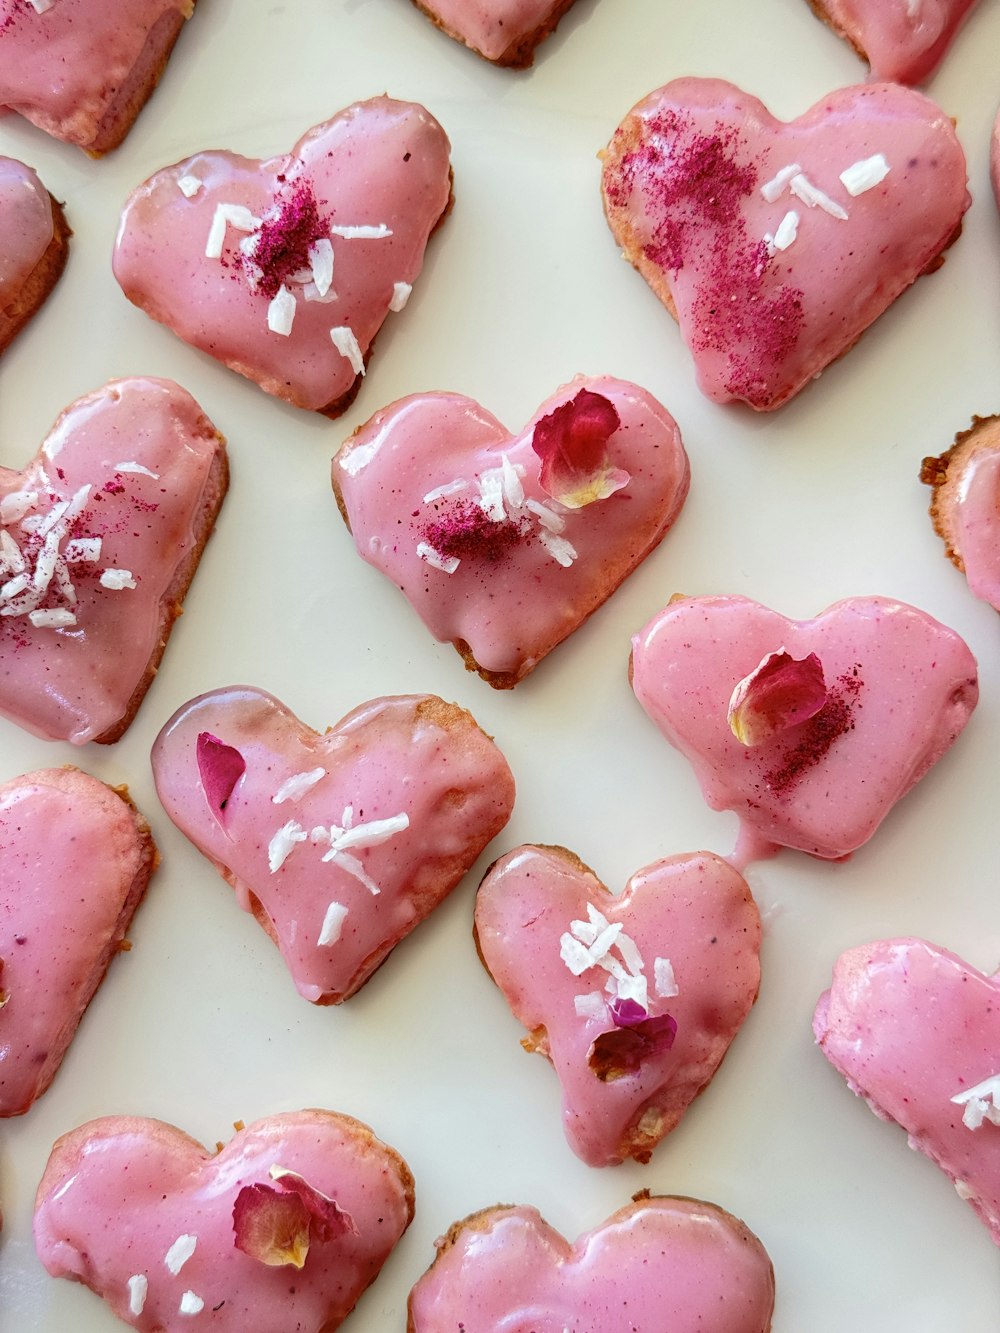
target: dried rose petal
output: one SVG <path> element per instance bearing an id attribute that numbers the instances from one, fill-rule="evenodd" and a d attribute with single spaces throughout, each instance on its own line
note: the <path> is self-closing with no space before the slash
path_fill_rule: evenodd
<path id="1" fill-rule="evenodd" d="M 246 763 L 241 753 L 210 733 L 202 732 L 197 735 L 196 756 L 201 783 L 210 807 L 216 816 L 222 813 L 236 785 L 246 769 Z"/>
<path id="2" fill-rule="evenodd" d="M 638 1001 L 628 998 L 615 998 L 608 1006 L 613 1021 L 616 1027 L 634 1027 L 649 1017 L 648 1012 Z"/>
<path id="3" fill-rule="evenodd" d="M 608 1082 L 637 1071 L 645 1059 L 670 1051 L 674 1043 L 677 1031 L 677 1022 L 670 1014 L 665 1014 L 654 1017 L 645 1017 L 634 1023 L 628 1015 L 628 1026 L 618 1026 L 595 1039 L 588 1055 L 588 1065 L 601 1082 Z M 622 1001 L 622 1005 L 634 1005 L 635 1001 Z M 620 1020 L 615 1017 L 613 1004 L 612 1015 L 616 1022 Z"/>
<path id="4" fill-rule="evenodd" d="M 242 1188 L 236 1198 L 233 1210 L 234 1247 L 267 1266 L 291 1265 L 300 1270 L 304 1266 L 309 1250 L 312 1215 L 300 1197 L 262 1183 L 256 1183 Z"/>
<path id="5" fill-rule="evenodd" d="M 351 1214 L 341 1208 L 335 1201 L 314 1188 L 300 1174 L 278 1166 L 272 1166 L 269 1173 L 279 1187 L 298 1198 L 309 1213 L 313 1226 L 313 1238 L 323 1243 L 343 1234 L 358 1235 L 358 1229 Z"/>
<path id="6" fill-rule="evenodd" d="M 541 460 L 540 484 L 545 493 L 568 508 L 575 509 L 605 498 L 627 485 L 630 479 L 629 473 L 610 464 L 607 443 L 621 424 L 616 408 L 608 399 L 587 389 L 581 389 L 573 399 L 559 406 L 536 423 L 532 439 L 532 447 Z"/>
<path id="7" fill-rule="evenodd" d="M 783 649 L 766 656 L 754 670 L 736 685 L 729 702 L 728 719 L 732 732 L 743 745 L 750 747 L 759 745 L 794 726 L 815 716 L 826 704 L 828 696 L 821 663 L 814 652 L 802 660 L 794 659 Z"/>

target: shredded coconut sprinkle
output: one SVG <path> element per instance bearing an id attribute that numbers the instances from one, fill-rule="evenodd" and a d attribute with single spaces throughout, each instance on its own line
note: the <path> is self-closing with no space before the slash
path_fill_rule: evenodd
<path id="1" fill-rule="evenodd" d="M 346 326 L 338 326 L 330 330 L 330 337 L 337 350 L 350 364 L 356 375 L 365 375 L 365 369 L 363 356 L 355 334 L 352 329 Z"/>
<path id="2" fill-rule="evenodd" d="M 431 504 L 438 500 L 460 492 L 467 489 L 468 483 L 460 478 L 446 483 L 430 491 L 422 497 L 422 503 Z"/>
<path id="3" fill-rule="evenodd" d="M 55 0 L 29 0 L 29 2 L 37 14 L 43 14 L 53 7 Z"/>
<path id="4" fill-rule="evenodd" d="M 331 239 L 323 237 L 318 239 L 309 246 L 308 253 L 311 268 L 309 276 L 315 285 L 317 297 L 321 299 L 327 295 L 331 289 L 334 270 L 334 252 Z"/>
<path id="5" fill-rule="evenodd" d="M 198 177 L 192 174 L 187 174 L 177 179 L 178 187 L 183 195 L 187 198 L 192 198 L 199 192 L 203 184 L 202 180 Z"/>
<path id="6" fill-rule="evenodd" d="M 459 557 L 453 556 L 445 556 L 426 542 L 421 541 L 416 548 L 416 555 L 430 566 L 448 575 L 453 574 L 458 568 L 461 562 Z"/>
<path id="7" fill-rule="evenodd" d="M 577 1016 L 586 1019 L 592 1019 L 598 1021 L 603 1021 L 607 1013 L 607 1002 L 599 992 L 590 992 L 574 996 L 574 1009 Z"/>
<path id="8" fill-rule="evenodd" d="M 978 1130 L 985 1121 L 1000 1126 L 1000 1073 L 991 1076 L 975 1086 L 951 1097 L 951 1103 L 964 1106 L 963 1117 L 963 1124 L 971 1130 Z"/>
<path id="9" fill-rule="evenodd" d="M 125 569 L 109 568 L 103 571 L 99 580 L 102 587 L 112 591 L 131 590 L 136 588 L 137 584 L 131 571 Z"/>
<path id="10" fill-rule="evenodd" d="M 67 628 L 73 626 L 77 623 L 75 614 L 67 608 L 54 608 L 52 609 L 37 609 L 30 612 L 28 618 L 31 624 L 37 628 Z"/>
<path id="11" fill-rule="evenodd" d="M 402 311 L 409 299 L 412 292 L 412 285 L 408 283 L 399 281 L 394 283 L 392 296 L 389 303 L 389 310 L 395 313 Z"/>
<path id="12" fill-rule="evenodd" d="M 290 820 L 273 835 L 268 847 L 268 857 L 270 873 L 274 874 L 280 869 L 297 844 L 306 840 L 307 836 L 306 832 L 295 820 Z"/>
<path id="13" fill-rule="evenodd" d="M 170 1273 L 176 1276 L 187 1261 L 192 1257 L 197 1245 L 197 1236 L 185 1233 L 179 1236 L 169 1248 L 164 1258 L 165 1265 Z"/>
<path id="14" fill-rule="evenodd" d="M 140 464 L 134 461 L 123 461 L 115 464 L 113 469 L 116 473 L 129 474 L 141 474 L 155 480 L 159 480 L 159 474 Z"/>
<path id="15" fill-rule="evenodd" d="M 322 767 L 317 767 L 311 770 L 298 773 L 291 776 L 282 783 L 272 798 L 272 803 L 278 805 L 288 801 L 295 801 L 318 783 L 326 774 L 326 770 Z"/>
<path id="16" fill-rule="evenodd" d="M 774 234 L 773 241 L 774 250 L 783 251 L 787 250 L 796 239 L 799 221 L 799 214 L 794 210 L 789 210 L 783 217 Z"/>
<path id="17" fill-rule="evenodd" d="M 37 501 L 39 493 L 35 490 L 27 491 L 21 490 L 12 492 L 0 499 L 0 524 L 11 525 L 20 521 Z"/>
<path id="18" fill-rule="evenodd" d="M 840 179 L 845 188 L 852 197 L 856 197 L 880 184 L 890 171 L 889 163 L 883 154 L 880 153 L 856 162 L 840 173 Z"/>
<path id="19" fill-rule="evenodd" d="M 297 307 L 295 295 L 283 284 L 268 305 L 267 324 L 270 331 L 281 336 L 287 337 L 291 334 L 294 322 Z"/>
<path id="20" fill-rule="evenodd" d="M 344 920 L 348 914 L 348 908 L 336 901 L 332 901 L 328 906 L 317 942 L 317 947 L 324 947 L 334 944 L 340 939 Z"/>
<path id="21" fill-rule="evenodd" d="M 789 183 L 789 187 L 792 193 L 810 208 L 818 207 L 833 217 L 839 220 L 848 220 L 848 214 L 844 209 L 810 181 L 804 174 L 800 172 L 792 177 Z"/>
<path id="22" fill-rule="evenodd" d="M 204 1307 L 204 1300 L 192 1291 L 188 1290 L 183 1293 L 179 1307 L 179 1313 L 183 1315 L 194 1315 L 200 1313 Z"/>
<path id="23" fill-rule="evenodd" d="M 148 1278 L 143 1274 L 135 1274 L 128 1279 L 129 1299 L 129 1313 L 135 1316 L 142 1315 L 148 1291 Z"/>
<path id="24" fill-rule="evenodd" d="M 761 193 L 767 203 L 774 203 L 784 191 L 793 177 L 801 174 L 801 165 L 794 163 L 784 167 L 770 180 L 761 186 Z"/>
<path id="25" fill-rule="evenodd" d="M 672 964 L 669 958 L 657 956 L 654 960 L 654 988 L 657 995 L 664 998 L 671 998 L 679 993 Z"/>
<path id="26" fill-rule="evenodd" d="M 261 220 L 257 218 L 244 205 L 220 203 L 216 207 L 206 243 L 205 254 L 207 258 L 218 259 L 222 257 L 225 243 L 227 225 L 236 229 L 246 233 L 254 232 L 261 224 Z"/>
<path id="27" fill-rule="evenodd" d="M 329 229 L 331 235 L 349 240 L 362 239 L 385 239 L 393 234 L 390 228 L 385 223 L 374 225 L 361 225 L 349 226 L 331 225 Z"/>

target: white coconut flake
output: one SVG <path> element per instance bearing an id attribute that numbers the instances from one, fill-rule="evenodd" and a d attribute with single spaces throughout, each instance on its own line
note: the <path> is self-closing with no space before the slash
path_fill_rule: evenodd
<path id="1" fill-rule="evenodd" d="M 514 512 L 524 506 L 525 496 L 521 478 L 524 472 L 523 468 L 512 464 L 508 455 L 503 452 L 501 466 L 501 479 L 504 496 L 509 512 Z"/>
<path id="2" fill-rule="evenodd" d="M 501 469 L 490 469 L 479 478 L 480 493 L 479 502 L 486 516 L 494 522 L 503 522 L 507 516 L 504 504 L 504 495 L 502 475 Z"/>
<path id="3" fill-rule="evenodd" d="M 394 283 L 392 296 L 389 303 L 389 311 L 396 313 L 402 311 L 406 305 L 412 292 L 412 285 L 408 283 L 399 281 Z"/>
<path id="4" fill-rule="evenodd" d="M 231 226 L 238 230 L 249 233 L 260 227 L 261 221 L 252 214 L 248 208 L 242 205 L 221 203 L 216 206 L 206 243 L 205 254 L 207 258 L 218 259 L 222 257 L 225 243 L 227 226 Z"/>
<path id="5" fill-rule="evenodd" d="M 409 827 L 409 816 L 404 812 L 391 817 L 359 824 L 353 827 L 346 827 L 337 834 L 332 835 L 331 842 L 334 852 L 350 848 L 367 848 L 381 845 Z"/>
<path id="6" fill-rule="evenodd" d="M 134 1316 L 142 1315 L 148 1291 L 148 1280 L 145 1274 L 135 1274 L 129 1277 L 127 1285 L 129 1292 L 129 1313 Z"/>
<path id="7" fill-rule="evenodd" d="M 7 525 L 12 525 L 22 519 L 36 502 L 38 498 L 38 490 L 20 490 L 9 493 L 0 500 L 0 524 Z"/>
<path id="8" fill-rule="evenodd" d="M 272 798 L 272 803 L 278 805 L 290 800 L 294 801 L 300 799 L 302 795 L 316 785 L 326 774 L 326 770 L 322 767 L 317 767 L 311 770 L 298 773 L 291 776 L 282 783 Z"/>
<path id="9" fill-rule="evenodd" d="M 331 289 L 334 270 L 334 252 L 331 240 L 324 237 L 315 241 L 308 249 L 308 255 L 311 271 L 309 275 L 315 285 L 319 298 L 324 298 Z"/>
<path id="10" fill-rule="evenodd" d="M 134 461 L 123 461 L 114 465 L 113 469 L 116 473 L 129 474 L 141 474 L 155 480 L 159 480 L 159 474 L 142 465 Z"/>
<path id="11" fill-rule="evenodd" d="M 460 558 L 453 556 L 445 556 L 426 542 L 421 541 L 416 548 L 416 555 L 432 567 L 446 574 L 453 574 L 460 565 Z"/>
<path id="12" fill-rule="evenodd" d="M 430 491 L 422 497 L 422 504 L 432 504 L 438 500 L 460 492 L 468 488 L 468 483 L 462 479 L 457 479 L 440 486 Z"/>
<path id="13" fill-rule="evenodd" d="M 55 0 L 29 0 L 29 2 L 37 14 L 43 14 L 53 7 Z"/>
<path id="14" fill-rule="evenodd" d="M 178 187 L 183 195 L 187 198 L 191 198 L 198 194 L 204 182 L 198 177 L 192 174 L 187 174 L 177 179 Z"/>
<path id="15" fill-rule="evenodd" d="M 594 965 L 589 949 L 568 932 L 564 932 L 560 938 L 560 957 L 573 975 L 577 977 Z"/>
<path id="16" fill-rule="evenodd" d="M 185 1233 L 179 1236 L 169 1248 L 164 1258 L 164 1263 L 170 1273 L 176 1276 L 184 1265 L 194 1254 L 197 1244 L 197 1235 Z"/>
<path id="17" fill-rule="evenodd" d="M 775 203 L 794 176 L 801 174 L 801 165 L 794 163 L 784 167 L 770 180 L 760 187 L 760 191 L 764 199 L 769 203 Z"/>
<path id="18" fill-rule="evenodd" d="M 786 251 L 796 239 L 799 221 L 799 213 L 794 210 L 789 210 L 783 217 L 776 230 L 773 237 L 773 246 L 776 251 Z"/>
<path id="19" fill-rule="evenodd" d="M 664 957 L 656 957 L 654 961 L 654 988 L 657 996 L 665 998 L 676 996 L 679 992 L 671 959 Z"/>
<path id="20" fill-rule="evenodd" d="M 302 288 L 302 296 L 307 302 L 332 303 L 338 299 L 337 293 L 331 288 L 325 294 L 321 295 L 315 283 L 310 280 Z"/>
<path id="21" fill-rule="evenodd" d="M 790 191 L 810 208 L 818 207 L 833 217 L 839 220 L 848 220 L 848 214 L 844 209 L 810 181 L 804 174 L 800 172 L 792 177 L 789 183 Z"/>
<path id="22" fill-rule="evenodd" d="M 883 154 L 879 153 L 865 159 L 859 160 L 840 173 L 840 179 L 848 193 L 853 197 L 857 197 L 881 183 L 890 171 L 890 165 Z"/>
<path id="23" fill-rule="evenodd" d="M 392 231 L 385 223 L 374 225 L 367 225 L 347 226 L 331 225 L 329 229 L 330 235 L 349 240 L 362 239 L 383 239 L 393 235 Z"/>
<path id="24" fill-rule="evenodd" d="M 962 1179 L 955 1179 L 954 1184 L 956 1192 L 962 1200 L 967 1201 L 978 1198 L 977 1192 Z"/>
<path id="25" fill-rule="evenodd" d="M 112 591 L 131 590 L 136 588 L 137 584 L 132 572 L 126 569 L 108 568 L 102 572 L 99 581 L 102 587 Z"/>
<path id="26" fill-rule="evenodd" d="M 27 567 L 22 553 L 15 540 L 6 529 L 0 529 L 0 563 L 3 567 L 19 573 Z"/>
<path id="27" fill-rule="evenodd" d="M 204 1307 L 204 1300 L 191 1290 L 183 1292 L 179 1306 L 179 1313 L 183 1315 L 195 1315 L 201 1312 Z"/>
<path id="28" fill-rule="evenodd" d="M 75 614 L 68 609 L 62 608 L 36 609 L 29 612 L 28 617 L 31 624 L 37 628 L 69 628 L 77 623 Z"/>
<path id="29" fill-rule="evenodd" d="M 602 961 L 608 954 L 616 942 L 623 929 L 623 925 L 619 922 L 608 925 L 597 937 L 589 950 L 592 958 L 595 963 Z"/>
<path id="30" fill-rule="evenodd" d="M 267 320 L 268 329 L 272 332 L 284 337 L 289 336 L 292 332 L 297 306 L 295 296 L 283 283 L 268 305 Z"/>
<path id="31" fill-rule="evenodd" d="M 305 841 L 307 836 L 305 831 L 295 820 L 290 820 L 273 835 L 268 847 L 268 859 L 270 873 L 274 874 L 279 870 L 298 843 Z"/>
<path id="32" fill-rule="evenodd" d="M 19 595 L 23 590 L 29 586 L 30 580 L 27 573 L 22 572 L 0 586 L 0 601 L 9 601 Z"/>
<path id="33" fill-rule="evenodd" d="M 1000 1074 L 996 1074 L 984 1080 L 972 1088 L 964 1090 L 950 1099 L 952 1103 L 964 1107 L 963 1124 L 971 1130 L 978 1130 L 984 1122 L 988 1121 L 995 1125 L 1000 1125 Z"/>
<path id="34" fill-rule="evenodd" d="M 649 1005 L 648 1000 L 648 984 L 645 975 L 629 976 L 617 978 L 616 990 L 619 999 L 626 1000 L 633 1000 L 648 1012 Z"/>
<path id="35" fill-rule="evenodd" d="M 332 901 L 328 906 L 317 942 L 317 947 L 325 947 L 336 943 L 341 935 L 343 923 L 348 913 L 348 908 L 336 901 Z"/>
<path id="36" fill-rule="evenodd" d="M 628 971 L 634 975 L 644 972 L 644 964 L 641 953 L 632 937 L 623 931 L 617 938 L 617 948 Z"/>
<path id="37" fill-rule="evenodd" d="M 356 375 L 365 375 L 365 369 L 363 356 L 355 334 L 348 326 L 339 326 L 331 329 L 330 334 L 331 339 L 338 352 L 349 362 Z"/>
<path id="38" fill-rule="evenodd" d="M 577 995 L 574 998 L 574 1009 L 577 1016 L 585 1019 L 601 1021 L 605 1019 L 607 1012 L 606 1000 L 598 991 Z"/>
<path id="39" fill-rule="evenodd" d="M 568 540 L 542 527 L 538 533 L 539 542 L 559 565 L 565 568 L 570 567 L 577 558 L 577 551 Z"/>
<path id="40" fill-rule="evenodd" d="M 528 498 L 525 503 L 525 507 L 538 518 L 540 525 L 548 531 L 557 534 L 565 530 L 566 522 L 565 518 L 543 502 Z"/>

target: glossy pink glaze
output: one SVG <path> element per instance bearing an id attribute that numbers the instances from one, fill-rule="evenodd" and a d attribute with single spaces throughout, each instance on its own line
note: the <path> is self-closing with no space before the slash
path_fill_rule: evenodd
<path id="1" fill-rule="evenodd" d="M 0 105 L 16 111 L 50 135 L 87 148 L 138 62 L 142 61 L 149 36 L 161 26 L 172 27 L 192 13 L 194 0 L 121 0 L 110 6 L 106 0 L 55 0 L 44 13 L 38 13 L 28 0 L 0 0 Z"/>
<path id="2" fill-rule="evenodd" d="M 976 453 L 964 466 L 952 520 L 954 527 L 954 548 L 961 558 L 970 591 L 1000 611 L 1000 452 Z"/>
<path id="3" fill-rule="evenodd" d="M 470 398 L 444 393 L 412 395 L 380 411 L 350 439 L 333 461 L 333 478 L 360 555 L 398 585 L 437 640 L 466 645 L 482 669 L 519 679 L 591 614 L 664 537 L 686 498 L 690 470 L 675 421 L 653 397 L 633 384 L 607 377 L 577 378 L 547 400 L 517 437 Z M 447 519 L 453 505 L 474 500 L 482 474 L 503 466 L 504 456 L 518 471 L 526 499 L 553 509 L 565 524 L 559 535 L 573 546 L 577 558 L 566 568 L 541 544 L 541 523 L 529 515 L 530 534 L 493 559 L 470 554 L 451 574 L 433 567 L 416 553 L 431 523 Z M 535 423 L 585 388 L 612 402 L 622 423 L 607 443 L 611 463 L 631 474 L 628 484 L 605 499 L 568 511 L 541 490 L 540 459 L 531 446 Z M 428 502 L 423 497 L 461 480 L 465 488 Z"/>
<path id="4" fill-rule="evenodd" d="M 714 401 L 744 400 L 757 410 L 772 410 L 788 400 L 844 351 L 934 261 L 953 238 L 969 203 L 965 158 L 950 121 L 937 105 L 912 90 L 888 83 L 836 90 L 798 119 L 787 124 L 774 119 L 759 100 L 722 81 L 687 78 L 673 82 L 639 102 L 619 128 L 604 156 L 604 205 L 615 237 L 656 292 L 676 313 L 703 392 Z M 771 203 L 761 190 L 793 163 L 847 218 L 834 217 L 822 206 L 808 206 L 785 186 Z M 880 153 L 890 168 L 881 182 L 853 198 L 839 179 L 841 172 Z M 775 237 L 789 212 L 799 217 L 794 240 L 769 256 L 765 236 Z"/>
<path id="5" fill-rule="evenodd" d="M 307 132 L 289 154 L 262 161 L 224 152 L 203 152 L 157 173 L 131 194 L 123 213 L 113 259 L 114 274 L 128 298 L 191 344 L 297 406 L 318 410 L 339 403 L 355 386 L 356 370 L 331 340 L 331 328 L 350 328 L 365 359 L 393 301 L 395 284 L 412 285 L 421 271 L 427 239 L 447 209 L 450 197 L 449 141 L 438 122 L 421 106 L 381 97 L 352 106 Z M 295 301 L 294 323 L 287 337 L 268 328 L 269 295 L 250 284 L 238 244 L 252 234 L 228 225 L 222 258 L 208 258 L 205 252 L 217 205 L 242 205 L 258 220 L 297 192 L 311 192 L 326 236 L 330 227 L 386 227 L 391 234 L 377 238 L 333 236 L 333 298 L 306 301 L 302 282 L 287 283 Z M 202 184 L 187 198 L 177 183 L 188 177 Z"/>
<path id="6" fill-rule="evenodd" d="M 714 1206 L 690 1198 L 640 1197 L 571 1245 L 530 1207 L 499 1207 L 474 1216 L 452 1228 L 430 1270 L 417 1282 L 410 1295 L 408 1333 L 484 1333 L 488 1330 L 509 1333 L 665 1333 L 768 1333 L 774 1301 L 774 1279 L 770 1261 L 760 1241 L 740 1221 Z"/>
<path id="7" fill-rule="evenodd" d="M 299 993 L 314 1003 L 340 1002 L 360 986 L 402 938 L 447 895 L 510 816 L 514 794 L 513 779 L 502 755 L 464 711 L 430 696 L 407 696 L 369 701 L 321 736 L 302 724 L 274 697 L 247 686 L 206 693 L 182 707 L 164 727 L 153 748 L 152 761 L 158 793 L 169 816 L 235 887 L 241 907 L 257 910 L 282 952 Z M 275 834 L 291 820 L 310 833 L 318 827 L 348 827 L 343 815 L 349 806 L 354 826 L 407 815 L 409 826 L 376 845 L 359 844 L 349 850 L 381 892 L 377 894 L 336 860 L 322 861 L 331 844 L 301 840 L 273 873 L 268 849 Z M 200 780 L 196 746 L 199 734 L 206 732 L 241 752 L 247 768 L 222 811 L 214 813 Z M 275 804 L 274 798 L 288 778 L 322 768 L 324 776 L 300 796 Z M 327 945 L 318 943 L 332 902 L 347 908 L 339 938 Z"/>
<path id="8" fill-rule="evenodd" d="M 145 1333 L 169 1333 L 209 1326 L 218 1333 L 247 1333 L 251 1329 L 328 1333 L 340 1323 L 379 1271 L 412 1216 L 411 1182 L 400 1158 L 355 1121 L 324 1111 L 279 1114 L 250 1125 L 214 1156 L 182 1132 L 159 1121 L 112 1116 L 81 1127 L 56 1143 L 36 1200 L 34 1235 L 39 1258 L 51 1274 L 81 1281 L 101 1295 L 119 1319 Z M 252 1183 L 273 1184 L 268 1172 L 273 1165 L 293 1171 L 352 1215 L 358 1234 L 311 1241 L 303 1268 L 265 1265 L 234 1247 L 233 1206 L 240 1189 Z M 180 1236 L 196 1237 L 195 1250 L 175 1275 L 165 1266 L 165 1256 Z M 129 1277 L 143 1274 L 149 1283 L 142 1313 L 130 1314 Z M 205 1302 L 197 1316 L 182 1314 L 178 1308 L 185 1291 Z"/>
<path id="9" fill-rule="evenodd" d="M 66 770 L 41 770 L 0 785 L 0 993 L 7 998 L 0 1009 L 0 1117 L 23 1113 L 48 1085 L 115 948 L 124 935 L 137 897 L 123 920 L 127 902 L 150 855 L 148 843 L 138 831 L 132 808 L 102 782 L 77 771 L 67 783 Z"/>
<path id="10" fill-rule="evenodd" d="M 103 734 L 125 715 L 161 640 L 161 602 L 194 547 L 213 463 L 224 451 L 223 443 L 192 397 L 171 381 L 137 378 L 112 382 L 64 410 L 34 461 L 20 473 L 0 467 L 0 505 L 15 503 L 18 494 L 35 494 L 23 518 L 3 522 L 2 529 L 24 551 L 32 552 L 32 539 L 23 522 L 52 514 L 62 502 L 86 493 L 83 508 L 58 546 L 63 556 L 69 539 L 100 537 L 100 557 L 70 565 L 76 601 L 70 602 L 53 579 L 39 609 L 71 609 L 77 623 L 64 627 L 34 627 L 26 613 L 10 614 L 20 599 L 0 600 L 0 712 L 39 736 L 82 744 Z M 137 587 L 113 590 L 99 581 L 106 569 L 130 570 Z M 0 550 L 0 582 L 6 585 L 14 572 Z M 119 464 L 133 464 L 147 471 L 121 470 Z"/>
<path id="11" fill-rule="evenodd" d="M 556 849 L 524 846 L 501 858 L 489 871 L 479 891 L 475 916 L 478 944 L 483 961 L 516 1015 L 552 1062 L 563 1089 L 563 1127 L 572 1150 L 591 1166 L 617 1165 L 628 1155 L 646 1161 L 652 1148 L 675 1126 L 691 1102 L 709 1082 L 756 998 L 760 979 L 759 956 L 761 929 L 758 911 L 745 881 L 730 865 L 709 853 L 669 858 L 637 872 L 617 898 L 570 856 Z M 590 994 L 607 1000 L 608 971 L 594 965 L 575 976 L 561 956 L 561 939 L 574 921 L 587 921 L 589 902 L 613 925 L 620 922 L 639 949 L 648 986 L 648 1015 L 670 1014 L 678 1025 L 671 1049 L 645 1058 L 637 1071 L 603 1082 L 587 1063 L 594 1040 L 615 1026 L 606 1002 L 600 1017 L 580 1017 L 574 998 Z M 679 993 L 667 998 L 655 993 L 655 958 L 669 958 Z"/>
<path id="12" fill-rule="evenodd" d="M 44 255 L 54 236 L 52 209 L 49 194 L 33 170 L 15 159 L 0 156 L 0 312 L 18 293 L 23 284 Z"/>
<path id="13" fill-rule="evenodd" d="M 496 60 L 511 48 L 546 27 L 554 11 L 567 7 L 559 0 L 419 0 L 420 6 L 435 18 L 445 30 L 490 60 Z"/>
<path id="14" fill-rule="evenodd" d="M 870 65 L 873 79 L 917 85 L 929 78 L 945 55 L 959 28 L 979 0 L 815 0 L 814 7 L 865 56 Z"/>
<path id="15" fill-rule="evenodd" d="M 633 640 L 632 683 L 638 700 L 662 733 L 691 761 L 706 800 L 713 809 L 734 809 L 748 839 L 745 860 L 778 845 L 833 859 L 848 855 L 870 838 L 891 808 L 949 747 L 964 726 L 978 698 L 976 661 L 960 637 L 918 609 L 882 597 L 855 598 L 836 603 L 813 620 L 797 622 L 737 595 L 679 599 L 654 618 Z M 733 690 L 766 656 L 783 648 L 797 661 L 817 653 L 830 697 L 820 714 L 752 748 L 740 744 L 729 726 L 727 712 Z"/>
<path id="16" fill-rule="evenodd" d="M 832 988 L 819 999 L 813 1022 L 815 1036 L 825 1056 L 880 1117 L 897 1122 L 907 1133 L 910 1146 L 924 1153 L 941 1167 L 987 1225 L 995 1242 L 1000 1245 L 1000 1127 L 987 1120 L 974 1130 L 963 1123 L 964 1108 L 950 1099 L 1000 1074 L 1000 982 L 980 973 L 950 952 L 916 938 L 877 941 L 845 952 L 835 965 Z"/>

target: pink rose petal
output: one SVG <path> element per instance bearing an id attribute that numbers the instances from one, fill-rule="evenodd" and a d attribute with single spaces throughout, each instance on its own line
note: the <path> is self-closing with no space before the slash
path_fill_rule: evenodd
<path id="1" fill-rule="evenodd" d="M 819 659 L 814 652 L 801 660 L 794 659 L 783 649 L 766 656 L 755 670 L 741 680 L 734 689 L 729 703 L 728 720 L 732 732 L 744 746 L 756 746 L 815 716 L 827 703 L 828 693 Z"/>
<path id="2" fill-rule="evenodd" d="M 532 447 L 541 460 L 540 483 L 545 493 L 568 508 L 579 508 L 607 497 L 629 484 L 630 474 L 611 465 L 608 454 L 608 442 L 621 424 L 617 410 L 608 399 L 587 389 L 581 389 L 573 399 L 559 406 L 536 423 L 533 434 Z"/>
<path id="3" fill-rule="evenodd" d="M 210 807 L 217 817 L 223 812 L 232 793 L 246 769 L 246 762 L 239 751 L 208 732 L 202 732 L 197 735 L 196 754 L 200 780 Z"/>

